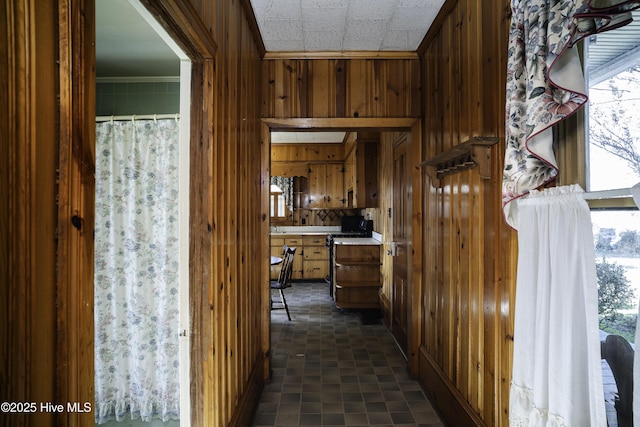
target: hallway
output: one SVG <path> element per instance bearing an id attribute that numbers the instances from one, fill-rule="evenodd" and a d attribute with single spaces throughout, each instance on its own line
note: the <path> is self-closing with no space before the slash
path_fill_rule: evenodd
<path id="1" fill-rule="evenodd" d="M 288 321 L 284 310 L 271 311 L 272 327 L 272 381 L 265 386 L 252 426 L 408 426 L 445 427 L 417 382 L 409 377 L 405 360 L 385 326 L 380 321 L 373 324 L 363 324 L 358 314 L 338 310 L 333 303 L 326 283 L 295 282 L 285 293 L 293 321 Z M 273 293 L 274 301 L 279 301 L 279 296 Z"/>

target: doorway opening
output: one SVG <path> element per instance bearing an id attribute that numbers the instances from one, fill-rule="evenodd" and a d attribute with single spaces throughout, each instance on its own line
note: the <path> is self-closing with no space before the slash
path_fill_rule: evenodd
<path id="1" fill-rule="evenodd" d="M 413 248 L 413 236 L 420 236 L 422 231 L 409 225 L 406 229 L 409 235 L 403 235 L 403 245 L 392 245 L 396 236 L 393 229 L 393 196 L 391 191 L 394 177 L 390 170 L 383 170 L 380 163 L 380 173 L 385 173 L 384 182 L 380 181 L 380 196 L 388 199 L 381 201 L 377 208 L 362 210 L 362 214 L 373 221 L 375 229 L 383 234 L 382 256 L 385 260 L 381 269 L 383 293 L 385 297 L 381 299 L 384 318 L 385 323 L 390 327 L 394 309 L 396 319 L 411 319 L 411 314 L 418 311 L 420 288 L 422 281 L 420 266 L 407 265 L 400 303 L 393 306 L 393 280 L 394 260 L 390 257 L 392 253 L 404 255 L 415 249 L 419 252 L 419 247 Z M 421 125 L 419 119 L 411 118 L 352 119 L 344 118 L 337 119 L 324 118 L 320 119 L 263 119 L 263 139 L 269 142 L 267 153 L 274 153 L 271 137 L 273 132 L 333 132 L 337 131 L 356 132 L 373 131 L 388 135 L 383 143 L 381 136 L 380 146 L 382 151 L 382 144 L 386 144 L 386 162 L 393 164 L 393 153 L 391 141 L 403 134 L 412 142 L 407 155 L 406 179 L 420 185 L 413 172 L 416 168 L 415 161 L 421 158 Z M 417 351 L 417 336 L 410 323 L 405 321 L 402 328 L 407 337 L 401 346 L 407 357 L 410 370 L 416 373 L 418 368 Z M 291 164 L 279 170 L 280 174 L 305 175 L 309 171 L 303 167 L 296 171 Z M 421 194 L 420 188 L 413 188 L 413 191 L 406 192 L 405 197 L 413 197 Z M 268 240 L 265 244 L 270 246 L 265 251 L 282 250 Z M 345 202 L 350 208 L 349 199 L 348 186 L 344 186 Z M 403 220 L 410 220 L 409 209 L 403 211 Z M 272 231 L 285 232 L 285 226 L 272 227 Z M 273 168 L 275 159 L 271 157 L 271 176 L 279 169 Z M 311 194 L 311 184 L 307 183 L 306 193 Z M 384 186 L 388 186 L 386 196 L 382 195 Z M 309 221 L 305 224 L 300 220 L 297 225 L 312 225 Z M 269 200 L 265 199 L 262 204 L 269 207 Z M 403 249 L 391 252 L 392 246 Z M 401 259 L 408 264 L 408 257 Z M 296 202 L 294 190 L 293 207 Z M 264 300 L 269 301 L 267 294 Z M 271 321 L 267 317 L 266 324 Z"/>
<path id="2" fill-rule="evenodd" d="M 129 354 L 145 359 L 135 374 L 143 372 L 136 387 L 158 377 L 161 369 L 165 376 L 158 390 L 173 382 L 172 391 L 166 393 L 166 402 L 172 401 L 173 408 L 145 407 L 131 400 L 132 390 L 120 389 L 113 411 L 104 409 L 104 425 L 130 426 L 143 425 L 141 419 L 151 420 L 151 426 L 187 426 L 190 422 L 189 346 L 189 163 L 191 60 L 138 0 L 96 0 L 96 110 L 97 116 L 96 160 L 95 317 L 96 411 L 100 410 L 99 393 L 109 387 L 105 384 L 114 380 L 111 375 L 122 367 L 121 359 L 109 356 L 109 350 L 120 344 L 128 348 Z M 130 328 L 124 339 L 117 340 L 111 331 Z M 118 211 L 126 211 L 124 197 L 131 196 L 126 204 L 133 213 L 114 219 Z M 107 135 L 104 144 L 114 144 L 111 148 L 101 149 L 101 137 Z M 125 155 L 114 156 L 128 143 L 130 148 Z M 128 128 L 114 140 L 117 128 Z M 139 194 L 134 194 L 134 184 L 141 184 Z M 145 324 L 147 332 L 137 335 Z M 124 422 L 107 421 L 114 417 Z M 156 240 L 159 234 L 168 238 Z M 99 210 L 102 199 L 105 209 Z M 108 322 L 118 327 L 109 328 Z M 118 280 L 111 280 L 117 274 Z"/>

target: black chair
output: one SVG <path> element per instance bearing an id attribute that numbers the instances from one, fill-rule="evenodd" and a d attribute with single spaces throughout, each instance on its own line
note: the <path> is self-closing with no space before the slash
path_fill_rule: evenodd
<path id="1" fill-rule="evenodd" d="M 291 317 L 284 293 L 284 289 L 291 287 L 291 281 L 293 262 L 296 248 L 286 248 L 283 258 L 282 266 L 278 280 L 272 280 L 270 283 L 270 288 L 278 290 L 280 295 L 281 303 L 280 301 L 281 306 L 274 306 L 273 300 L 271 300 L 271 310 L 281 309 L 285 309 L 289 320 L 291 321 Z"/>
<path id="2" fill-rule="evenodd" d="M 634 350 L 626 339 L 618 335 L 608 335 L 604 341 L 601 341 L 601 358 L 606 360 L 610 367 L 614 377 L 618 391 L 614 405 L 616 410 L 617 416 L 618 427 L 629 427 L 633 426 L 633 376 Z"/>

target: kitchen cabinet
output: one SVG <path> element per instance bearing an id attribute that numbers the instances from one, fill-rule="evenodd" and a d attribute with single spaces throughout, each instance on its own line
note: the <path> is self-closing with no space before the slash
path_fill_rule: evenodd
<path id="1" fill-rule="evenodd" d="M 327 235 L 315 235 L 313 236 L 303 236 L 303 275 L 304 279 L 314 280 L 317 279 L 324 279 L 328 276 L 329 260 L 329 251 L 326 245 Z"/>
<path id="2" fill-rule="evenodd" d="M 313 280 L 320 279 L 324 280 L 328 274 L 329 259 L 326 244 L 327 234 L 318 235 L 299 235 L 271 236 L 270 243 L 271 255 L 281 257 L 283 252 L 283 245 L 296 248 L 294 259 L 292 275 L 292 279 L 297 280 Z M 270 275 L 271 279 L 277 279 L 281 266 L 277 265 L 271 267 L 271 271 Z"/>
<path id="3" fill-rule="evenodd" d="M 346 203 L 348 208 L 356 208 L 357 204 L 355 190 L 357 181 L 356 170 L 356 154 L 357 150 L 354 146 L 345 159 L 344 166 L 345 171 L 344 176 L 344 184 L 346 199 Z"/>
<path id="4" fill-rule="evenodd" d="M 377 244 L 335 244 L 334 251 L 333 296 L 337 307 L 347 309 L 379 309 L 379 292 L 381 285 L 381 275 L 380 271 L 381 259 L 381 246 Z"/>
<path id="5" fill-rule="evenodd" d="M 283 253 L 283 246 L 286 245 L 292 248 L 296 247 L 296 254 L 295 252 L 292 273 L 292 279 L 303 279 L 303 259 L 302 252 L 303 238 L 299 235 L 288 235 L 286 236 L 271 237 L 270 242 L 270 255 L 282 257 Z M 277 279 L 280 271 L 281 265 L 275 265 L 271 267 L 270 278 L 274 280 Z"/>
<path id="6" fill-rule="evenodd" d="M 308 177 L 309 179 L 309 185 L 308 208 L 313 209 L 337 209 L 346 207 L 344 192 L 344 165 L 342 162 L 338 163 L 332 163 L 327 162 L 323 163 L 309 163 Z"/>
<path id="7" fill-rule="evenodd" d="M 364 139 L 359 137 L 351 150 L 345 160 L 345 190 L 348 208 L 367 208 L 378 207 L 379 192 L 378 177 L 378 140 Z"/>

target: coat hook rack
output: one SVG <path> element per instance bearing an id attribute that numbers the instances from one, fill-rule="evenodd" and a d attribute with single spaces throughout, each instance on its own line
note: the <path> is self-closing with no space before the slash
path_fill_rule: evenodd
<path id="1" fill-rule="evenodd" d="M 475 136 L 421 163 L 420 167 L 425 168 L 427 174 L 431 179 L 432 185 L 439 188 L 442 187 L 442 179 L 446 176 L 459 172 L 473 168 L 478 167 L 480 176 L 485 179 L 490 179 L 492 174 L 491 163 L 491 147 L 499 141 L 499 137 Z"/>

